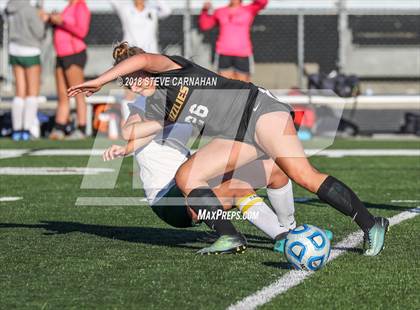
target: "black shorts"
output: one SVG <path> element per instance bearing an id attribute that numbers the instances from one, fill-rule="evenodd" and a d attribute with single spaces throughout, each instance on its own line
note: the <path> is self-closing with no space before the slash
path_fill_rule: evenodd
<path id="1" fill-rule="evenodd" d="M 245 57 L 232 56 L 222 55 L 216 55 L 216 60 L 218 71 L 233 71 L 248 74 L 252 73 L 253 65 L 253 56 Z"/>
<path id="2" fill-rule="evenodd" d="M 285 103 L 279 101 L 265 89 L 260 88 L 255 94 L 251 93 L 248 99 L 247 105 L 243 114 L 238 128 L 232 127 L 231 132 L 226 132 L 219 136 L 220 138 L 238 141 L 259 147 L 258 146 L 255 141 L 255 134 L 257 121 L 262 115 L 273 112 L 285 112 L 290 114 L 293 118 L 294 116 L 292 107 Z"/>
<path id="3" fill-rule="evenodd" d="M 187 208 L 185 204 L 179 205 L 169 205 L 164 203 L 166 198 L 170 199 L 173 198 L 183 200 L 185 200 L 184 196 L 179 188 L 175 185 L 156 203 L 150 206 L 154 213 L 163 221 L 169 225 L 173 227 L 180 228 L 185 228 L 192 227 L 196 226 L 187 211 Z"/>
<path id="4" fill-rule="evenodd" d="M 66 70 L 72 65 L 76 65 L 83 69 L 84 69 L 87 61 L 87 54 L 85 49 L 84 51 L 83 51 L 79 53 L 67 56 L 60 57 L 56 56 L 56 68 L 62 68 Z"/>

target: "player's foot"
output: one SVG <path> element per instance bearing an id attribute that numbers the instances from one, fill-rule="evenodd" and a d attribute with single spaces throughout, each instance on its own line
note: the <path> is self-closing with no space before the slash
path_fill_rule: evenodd
<path id="1" fill-rule="evenodd" d="M 86 138 L 86 136 L 81 130 L 77 129 L 71 133 L 67 138 L 69 140 L 81 140 Z"/>
<path id="2" fill-rule="evenodd" d="M 284 251 L 285 241 L 288 233 L 284 233 L 283 235 L 282 233 L 280 237 L 279 235 L 277 239 L 275 242 L 274 246 L 273 251 L 277 253 L 284 253 Z M 324 231 L 327 237 L 330 241 L 333 239 L 333 235 L 332 231 L 325 229 Z"/>
<path id="3" fill-rule="evenodd" d="M 22 137 L 22 132 L 20 131 L 14 131 L 12 134 L 12 140 L 15 141 L 20 141 Z"/>
<path id="4" fill-rule="evenodd" d="M 364 248 L 365 250 L 364 255 L 369 256 L 375 256 L 379 254 L 383 250 L 384 246 L 385 235 L 389 228 L 389 223 L 388 219 L 381 217 L 375 217 L 375 225 L 367 232 L 365 232 L 364 239 Z"/>
<path id="5" fill-rule="evenodd" d="M 50 134 L 49 137 L 49 139 L 54 140 L 63 140 L 65 137 L 65 132 L 61 130 L 54 128 Z"/>
<path id="6" fill-rule="evenodd" d="M 239 234 L 237 235 L 222 235 L 211 245 L 198 251 L 197 254 L 206 255 L 229 254 L 243 253 L 245 251 L 247 244 L 245 237 Z"/>
<path id="7" fill-rule="evenodd" d="M 21 139 L 24 141 L 29 141 L 31 137 L 30 134 L 30 132 L 26 130 L 24 131 L 22 131 Z"/>

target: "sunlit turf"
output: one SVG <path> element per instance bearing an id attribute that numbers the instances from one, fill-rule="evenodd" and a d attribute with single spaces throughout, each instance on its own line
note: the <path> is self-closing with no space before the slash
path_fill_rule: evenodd
<path id="1" fill-rule="evenodd" d="M 133 159 L 129 158 L 124 161 L 115 190 L 80 190 L 82 176 L 0 176 L 1 196 L 21 196 L 24 200 L 0 203 L 0 308 L 57 309 L 65 308 L 86 309 L 98 308 L 103 309 L 222 309 L 271 283 L 289 271 L 285 258 L 271 251 L 272 242 L 246 222 L 236 221 L 235 225 L 247 236 L 251 246 L 244 255 L 209 257 L 198 257 L 193 253 L 206 243 L 196 240 L 207 237 L 206 227 L 183 230 L 171 228 L 163 223 L 146 206 L 108 206 L 88 207 L 74 206 L 78 196 L 118 197 L 143 196 L 142 190 L 132 188 Z M 392 228 L 387 239 L 386 249 L 380 257 L 366 258 L 356 250 L 343 255 L 297 287 L 278 297 L 264 307 L 274 309 L 419 309 L 420 242 L 420 216 Z M 420 204 L 390 202 L 394 200 L 420 200 L 420 159 L 415 157 L 363 157 L 330 158 L 316 157 L 310 160 L 318 169 L 332 174 L 350 185 L 368 205 L 373 214 L 389 217 Z M 295 197 L 315 198 L 307 204 L 296 204 L 296 220 L 331 229 L 334 233 L 336 242 L 357 229 L 356 225 L 333 209 L 317 201 L 314 196 L 295 186 Z M 24 157 L 0 160 L 0 167 L 85 167 L 89 157 Z M 30 144 L 26 148 L 86 148 L 93 142 L 46 142 Z M 340 142 L 338 148 L 363 147 L 358 141 Z M 14 143 L 1 140 L 0 148 L 18 148 Z M 392 142 L 390 148 L 401 148 L 408 142 Z M 409 141 L 412 149 L 416 145 Z"/>

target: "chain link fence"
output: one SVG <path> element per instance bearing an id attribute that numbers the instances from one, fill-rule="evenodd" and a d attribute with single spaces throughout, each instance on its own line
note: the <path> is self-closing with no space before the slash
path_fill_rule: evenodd
<path id="1" fill-rule="evenodd" d="M 274 6 L 282 1 L 272 0 L 267 9 L 257 16 L 251 31 L 254 47 L 255 69 L 252 81 L 267 88 L 276 89 L 305 88 L 307 84 L 306 74 L 321 72 L 327 74 L 336 69 L 346 74 L 356 74 L 361 80 L 361 91 L 368 94 L 389 93 L 420 93 L 419 85 L 420 59 L 419 53 L 420 39 L 420 11 L 406 9 L 402 10 L 355 10 L 339 4 L 344 1 L 335 1 L 336 5 L 331 8 L 300 9 L 300 7 L 280 9 Z M 169 54 L 182 54 L 209 68 L 213 68 L 215 42 L 218 34 L 217 29 L 206 32 L 200 32 L 197 23 L 199 11 L 195 5 L 194 9 L 175 9 L 172 15 L 159 23 L 159 43 L 162 51 Z M 86 40 L 89 47 L 89 59 L 86 71 L 88 77 L 97 75 L 104 70 L 112 63 L 111 54 L 111 46 L 122 39 L 122 27 L 117 15 L 111 10 L 93 11 L 90 32 Z M 44 45 L 43 94 L 54 95 L 54 84 L 53 69 L 55 61 L 50 33 Z M 3 80 L 1 92 L 11 94 L 11 75 L 7 63 L 7 50 L 5 46 L 7 40 L 5 19 L 1 18 L 2 61 L 1 72 Z"/>

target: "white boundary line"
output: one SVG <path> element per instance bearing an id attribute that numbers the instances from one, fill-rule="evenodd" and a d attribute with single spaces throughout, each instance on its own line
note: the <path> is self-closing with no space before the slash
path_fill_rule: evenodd
<path id="1" fill-rule="evenodd" d="M 1 196 L 3 197 L 0 197 L 0 202 L 11 202 L 18 201 L 23 199 L 23 197 L 6 196 L 5 196 Z"/>
<path id="2" fill-rule="evenodd" d="M 75 204 L 77 206 L 140 206 L 149 205 L 147 199 L 142 197 L 78 197 Z M 185 205 L 185 200 L 184 203 Z"/>
<path id="3" fill-rule="evenodd" d="M 0 175 L 26 176 L 27 175 L 31 176 L 62 175 L 98 175 L 104 173 L 109 173 L 114 172 L 114 169 L 108 168 L 97 168 L 75 167 L 0 167 Z"/>
<path id="4" fill-rule="evenodd" d="M 335 149 L 331 150 L 311 149 L 306 149 L 305 152 L 308 156 L 322 156 L 338 158 L 349 156 L 420 156 L 420 149 Z M 9 149 L 7 150 L 0 150 L 0 158 L 9 158 L 20 157 L 27 153 L 27 156 L 102 156 L 104 149 L 49 149 L 32 151 L 28 150 Z"/>
<path id="5" fill-rule="evenodd" d="M 284 275 L 271 285 L 265 287 L 253 294 L 228 307 L 227 310 L 242 310 L 255 309 L 259 306 L 263 305 L 267 303 L 277 296 L 282 294 L 301 283 L 307 278 L 313 274 L 313 272 L 292 270 Z M 349 249 L 353 248 L 362 242 L 363 238 L 363 234 L 360 230 L 351 234 L 343 240 L 334 246 L 336 248 L 331 250 L 329 261 L 331 261 L 343 254 Z M 404 221 L 415 217 L 416 216 L 420 215 L 420 207 L 415 208 L 398 214 L 389 219 L 390 221 L 390 226 L 396 225 Z"/>

